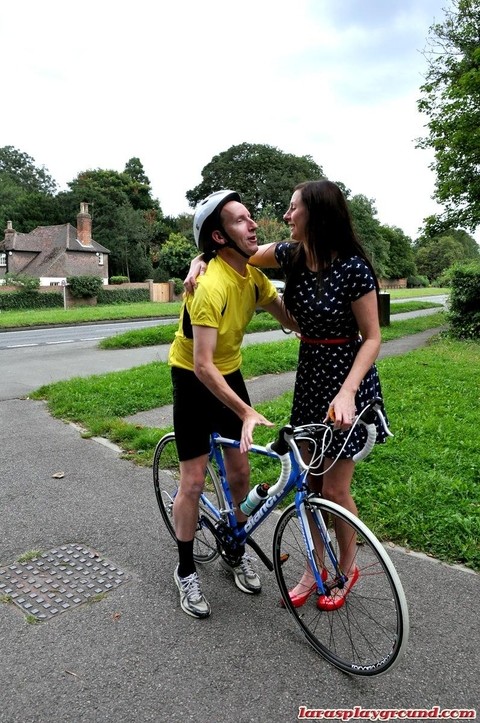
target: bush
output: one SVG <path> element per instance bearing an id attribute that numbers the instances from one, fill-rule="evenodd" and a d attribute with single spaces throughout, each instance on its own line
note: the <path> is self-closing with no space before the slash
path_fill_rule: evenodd
<path id="1" fill-rule="evenodd" d="M 125 283 L 128 283 L 129 281 L 128 277 L 124 276 L 112 276 L 110 279 L 110 284 L 113 285 L 117 285 Z"/>
<path id="2" fill-rule="evenodd" d="M 172 278 L 171 281 L 173 282 L 174 288 L 174 294 L 176 295 L 180 295 L 182 294 L 184 290 L 184 286 L 183 281 L 179 278 Z"/>
<path id="3" fill-rule="evenodd" d="M 148 288 L 126 289 L 128 288 L 108 289 L 102 288 L 97 295 L 97 304 L 115 304 L 134 303 L 150 301 L 150 292 Z"/>
<path id="4" fill-rule="evenodd" d="M 41 293 L 37 291 L 28 291 L 21 290 L 14 292 L 0 292 L 0 310 L 7 311 L 20 311 L 34 309 L 39 309 L 63 307 L 64 303 L 63 298 L 63 294 L 56 292 L 51 292 Z"/>
<path id="5" fill-rule="evenodd" d="M 169 278 L 174 277 L 183 278 L 187 275 L 191 259 L 198 253 L 196 246 L 183 235 L 176 233 L 171 233 L 166 241 L 162 244 L 159 254 L 159 267 L 165 269 Z"/>
<path id="6" fill-rule="evenodd" d="M 407 278 L 407 288 L 414 288 L 429 287 L 430 283 L 427 277 L 418 275 L 416 276 L 411 276 Z"/>
<path id="7" fill-rule="evenodd" d="M 474 262 L 463 265 L 458 264 L 453 267 L 451 275 L 452 280 L 449 301 L 449 308 L 448 319 L 450 323 L 450 332 L 455 338 L 464 339 L 480 339 L 480 263 Z"/>
<path id="8" fill-rule="evenodd" d="M 87 298 L 96 297 L 103 285 L 103 279 L 97 276 L 79 275 L 81 276 L 68 277 L 67 280 L 72 296 L 78 298 L 86 297 Z"/>
<path id="9" fill-rule="evenodd" d="M 154 283 L 165 283 L 169 281 L 170 275 L 167 269 L 162 266 L 158 266 L 153 272 L 153 279 Z"/>
<path id="10" fill-rule="evenodd" d="M 4 279 L 5 277 L 5 284 L 16 287 L 24 292 L 35 291 L 39 288 L 40 284 L 40 278 L 31 276 L 24 274 L 6 273 Z"/>

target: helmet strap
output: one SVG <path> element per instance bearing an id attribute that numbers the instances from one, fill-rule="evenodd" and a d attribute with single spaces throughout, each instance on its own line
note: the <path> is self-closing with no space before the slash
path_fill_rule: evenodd
<path id="1" fill-rule="evenodd" d="M 228 234 L 222 226 L 220 230 L 222 234 L 226 241 L 224 247 L 231 248 L 244 258 L 249 259 L 252 255 L 246 253 L 238 247 L 238 246 Z"/>

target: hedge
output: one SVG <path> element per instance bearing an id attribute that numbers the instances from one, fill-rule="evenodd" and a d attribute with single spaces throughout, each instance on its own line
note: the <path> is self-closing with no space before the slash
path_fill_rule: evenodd
<path id="1" fill-rule="evenodd" d="M 42 293 L 35 291 L 18 291 L 10 292 L 0 293 L 0 310 L 9 311 L 13 311 L 35 309 L 56 308 L 64 306 L 63 294 L 56 292 L 50 292 Z"/>
<path id="2" fill-rule="evenodd" d="M 450 331 L 453 336 L 460 339 L 480 339 L 480 263 L 472 263 L 453 266 L 451 274 L 451 289 L 449 299 L 449 309 L 448 318 L 450 325 Z"/>
<path id="3" fill-rule="evenodd" d="M 150 292 L 149 288 L 143 288 L 125 289 L 120 288 L 116 289 L 100 289 L 97 295 L 97 304 L 119 304 L 151 301 L 150 300 Z"/>

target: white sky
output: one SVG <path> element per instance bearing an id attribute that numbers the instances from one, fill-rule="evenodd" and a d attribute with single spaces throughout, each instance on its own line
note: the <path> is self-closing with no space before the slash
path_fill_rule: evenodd
<path id="1" fill-rule="evenodd" d="M 425 216 L 440 210 L 432 200 L 434 176 L 428 167 L 432 154 L 415 148 L 415 139 L 425 133 L 426 118 L 418 113 L 416 104 L 427 65 L 422 52 L 432 22 L 441 22 L 447 0 L 177 0 L 43 0 L 20 0 L 1 3 L 0 80 L 1 87 L 0 146 L 11 145 L 33 157 L 37 166 L 43 164 L 62 189 L 83 170 L 100 168 L 121 171 L 132 156 L 139 157 L 165 215 L 191 212 L 184 194 L 200 182 L 202 168 L 217 154 L 243 142 L 269 144 L 294 155 L 311 155 L 331 180 L 343 182 L 352 191 L 374 199 L 380 222 L 398 226 L 414 239 Z"/>

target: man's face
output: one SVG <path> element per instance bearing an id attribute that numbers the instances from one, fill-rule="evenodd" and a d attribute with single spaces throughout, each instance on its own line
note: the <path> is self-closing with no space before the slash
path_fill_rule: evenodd
<path id="1" fill-rule="evenodd" d="M 251 217 L 247 208 L 242 204 L 236 201 L 229 201 L 223 208 L 220 215 L 223 226 L 226 232 L 237 245 L 243 251 L 249 255 L 253 255 L 257 251 L 258 247 L 256 232 L 258 226 Z"/>

